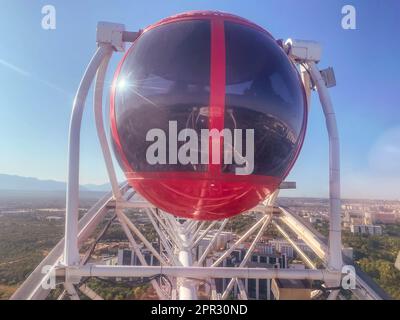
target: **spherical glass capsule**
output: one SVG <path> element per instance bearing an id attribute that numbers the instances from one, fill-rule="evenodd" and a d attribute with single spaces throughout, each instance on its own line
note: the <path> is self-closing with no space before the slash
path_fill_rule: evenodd
<path id="1" fill-rule="evenodd" d="M 301 148 L 306 128 L 307 108 L 304 90 L 298 72 L 283 50 L 269 33 L 251 22 L 233 15 L 211 12 L 190 12 L 165 19 L 145 29 L 127 52 L 116 71 L 111 96 L 111 108 L 110 113 L 112 138 L 116 156 L 130 184 L 139 194 L 159 208 L 177 216 L 201 220 L 212 220 L 225 218 L 241 213 L 254 207 L 277 189 L 292 167 Z"/>

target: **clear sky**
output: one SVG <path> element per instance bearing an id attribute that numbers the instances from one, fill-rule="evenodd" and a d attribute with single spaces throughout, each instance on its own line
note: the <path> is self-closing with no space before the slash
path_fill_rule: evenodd
<path id="1" fill-rule="evenodd" d="M 268 30 L 277 38 L 295 38 L 316 40 L 322 43 L 324 51 L 321 67 L 334 66 L 338 84 L 331 92 L 337 115 L 341 140 L 342 162 L 342 197 L 351 197 L 400 199 L 400 45 L 399 41 L 400 23 L 400 4 L 399 0 L 328 1 L 306 0 L 240 1 L 234 0 L 190 1 L 162 0 L 130 1 L 117 0 L 109 1 L 92 0 L 80 1 L 48 0 L 44 1 L 0 0 L 0 173 L 14 174 L 66 181 L 67 138 L 69 119 L 73 97 L 83 72 L 96 46 L 95 39 L 96 23 L 101 20 L 124 23 L 129 30 L 137 30 L 169 15 L 190 10 L 213 9 L 233 13 L 254 21 Z M 306 140 L 301 154 L 288 179 L 297 181 L 298 190 L 283 193 L 295 196 L 328 196 L 328 146 L 324 120 L 318 100 L 314 96 Z M 107 178 L 95 132 L 90 98 L 82 122 L 81 183 L 104 183 Z M 341 28 L 342 8 L 346 3 L 356 7 L 357 30 L 345 30 Z M 41 8 L 48 3 L 56 7 L 56 30 L 46 30 L 41 28 Z M 112 61 L 108 78 L 109 85 L 113 71 L 122 54 L 116 54 Z"/>

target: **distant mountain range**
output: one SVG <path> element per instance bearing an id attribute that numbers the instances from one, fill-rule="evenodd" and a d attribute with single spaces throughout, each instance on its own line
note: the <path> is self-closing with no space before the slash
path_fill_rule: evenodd
<path id="1" fill-rule="evenodd" d="M 0 190 L 6 190 L 29 191 L 66 191 L 66 184 L 67 183 L 53 180 L 41 180 L 36 178 L 30 177 L 24 177 L 16 175 L 0 174 Z M 111 190 L 110 183 L 100 185 L 90 184 L 81 185 L 80 188 L 81 191 L 107 191 Z"/>

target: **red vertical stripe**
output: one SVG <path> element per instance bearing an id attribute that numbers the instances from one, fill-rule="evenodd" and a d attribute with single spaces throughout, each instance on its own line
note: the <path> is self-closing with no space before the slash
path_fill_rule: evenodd
<path id="1" fill-rule="evenodd" d="M 224 24 L 224 20 L 216 18 L 211 20 L 211 59 L 210 82 L 210 98 L 209 121 L 209 130 L 216 129 L 221 132 L 224 128 L 225 91 L 226 75 L 226 60 L 225 43 Z M 212 164 L 212 142 L 210 136 L 209 155 L 209 172 L 213 174 L 219 174 L 221 171 L 221 167 L 223 156 L 223 138 L 220 139 L 221 150 L 219 162 L 218 164 Z"/>

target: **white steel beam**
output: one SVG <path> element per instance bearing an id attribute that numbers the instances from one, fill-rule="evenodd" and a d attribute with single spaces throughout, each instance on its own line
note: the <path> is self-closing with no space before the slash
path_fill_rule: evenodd
<path id="1" fill-rule="evenodd" d="M 117 211 L 117 213 L 121 218 L 133 232 L 143 243 L 146 247 L 146 248 L 150 250 L 155 257 L 159 260 L 160 264 L 166 265 L 168 264 L 160 255 L 155 249 L 152 245 L 143 235 L 140 231 L 130 220 L 122 211 Z"/>
<path id="2" fill-rule="evenodd" d="M 187 268 L 192 266 L 193 260 L 190 244 L 192 239 L 191 240 L 191 235 L 184 232 L 184 227 L 182 226 L 177 229 L 178 235 L 181 237 L 183 245 L 179 252 L 179 260 L 183 267 Z M 179 300 L 197 300 L 197 295 L 196 286 L 192 279 L 186 277 L 178 276 L 177 280 L 179 284 Z"/>
<path id="3" fill-rule="evenodd" d="M 156 213 L 154 209 L 149 209 L 152 211 L 153 215 L 157 220 L 162 227 L 166 234 L 168 235 L 169 239 L 172 243 L 174 245 L 178 248 L 181 248 L 182 246 L 181 240 L 180 240 L 170 227 L 166 225 L 167 222 L 158 214 Z"/>
<path id="4" fill-rule="evenodd" d="M 140 263 L 144 266 L 148 266 L 148 265 L 139 247 L 133 237 L 130 231 L 123 218 L 120 214 L 121 213 L 117 211 L 117 215 L 119 219 L 121 225 L 129 241 L 131 249 L 132 249 L 139 259 Z M 156 280 L 151 280 L 151 283 L 157 294 L 160 299 L 164 299 L 166 298 L 159 285 Z"/>
<path id="5" fill-rule="evenodd" d="M 118 183 L 107 138 L 104 127 L 103 114 L 103 93 L 105 77 L 108 65 L 113 52 L 113 50 L 110 50 L 104 59 L 97 72 L 95 84 L 94 89 L 93 103 L 94 115 L 97 133 L 102 151 L 108 175 L 113 193 L 114 197 L 117 199 L 121 198 L 121 194 Z"/>
<path id="6" fill-rule="evenodd" d="M 302 258 L 303 262 L 305 262 L 308 267 L 312 269 L 316 269 L 316 266 L 312 261 L 304 252 L 291 238 L 286 232 L 276 221 L 272 221 L 272 222 L 277 229 L 291 245 L 300 256 Z"/>
<path id="7" fill-rule="evenodd" d="M 84 74 L 78 89 L 74 100 L 70 124 L 69 133 L 68 162 L 68 177 L 67 182 L 66 205 L 65 234 L 64 255 L 63 262 L 67 265 L 79 264 L 78 235 L 79 205 L 79 165 L 80 143 L 80 134 L 82 117 L 86 99 L 92 82 L 100 65 L 113 49 L 110 45 L 102 45 L 97 50 L 89 64 Z"/>
<path id="8" fill-rule="evenodd" d="M 242 281 L 241 279 L 235 278 L 236 282 L 238 286 L 239 292 L 239 296 L 241 300 L 248 300 L 248 297 Z"/>
<path id="9" fill-rule="evenodd" d="M 325 117 L 329 140 L 329 200 L 330 204 L 329 227 L 329 234 L 328 263 L 329 267 L 338 270 L 342 269 L 342 259 L 341 228 L 341 211 L 340 188 L 340 149 L 339 136 L 337 127 L 336 118 L 329 92 L 324 80 L 314 61 L 310 61 L 307 63 L 313 82 L 315 83 Z"/>
<path id="10" fill-rule="evenodd" d="M 175 277 L 193 278 L 197 279 L 218 278 L 226 278 L 269 279 L 297 279 L 314 280 L 331 281 L 341 275 L 340 272 L 323 269 L 304 269 L 300 270 L 292 269 L 260 268 L 242 268 L 220 267 L 199 267 L 167 266 L 113 266 L 88 264 L 83 266 L 75 266 L 59 268 L 56 272 L 59 275 L 64 275 L 66 268 L 72 276 L 83 277 L 150 277 L 159 275 L 163 275 Z"/>
<path id="11" fill-rule="evenodd" d="M 197 239 L 195 239 L 192 245 L 192 247 L 196 247 L 198 244 L 208 233 L 214 226 L 217 222 L 218 221 L 212 221 L 206 229 L 202 232 L 200 234 Z"/>
<path id="12" fill-rule="evenodd" d="M 327 262 L 327 252 L 328 250 L 326 244 L 317 237 L 319 236 L 316 235 L 300 221 L 301 218 L 295 216 L 291 213 L 285 209 L 280 207 L 280 210 L 282 214 L 280 217 L 281 221 L 284 223 L 302 239 L 314 252 L 322 261 Z"/>
<path id="13" fill-rule="evenodd" d="M 250 246 L 246 253 L 245 257 L 244 257 L 239 266 L 240 267 L 245 267 L 247 263 L 251 256 L 260 238 L 263 234 L 271 219 L 271 215 L 269 215 L 265 220 L 256 236 Z M 232 278 L 228 284 L 223 294 L 222 293 L 222 298 L 223 300 L 227 299 L 227 298 L 231 291 L 236 280 L 236 279 Z"/>
<path id="14" fill-rule="evenodd" d="M 213 246 L 216 241 L 217 241 L 218 237 L 224 228 L 226 224 L 228 221 L 228 219 L 223 219 L 225 220 L 221 223 L 220 227 L 214 235 L 210 242 L 205 250 L 202 255 L 197 262 L 196 265 L 201 266 L 203 262 L 209 253 Z"/>
<path id="15" fill-rule="evenodd" d="M 224 252 L 224 254 L 215 261 L 212 265 L 212 267 L 215 267 L 222 263 L 224 259 L 228 257 L 237 247 L 239 245 L 249 237 L 260 225 L 264 223 L 266 219 L 268 219 L 269 215 L 268 217 L 267 215 L 263 217 L 250 228 L 240 239 L 236 241 L 234 245 L 231 246 L 228 250 Z"/>
<path id="16" fill-rule="evenodd" d="M 218 296 L 216 288 L 215 280 L 213 277 L 211 280 L 210 278 L 211 285 L 210 283 L 211 291 L 211 300 L 218 300 Z"/>
<path id="17" fill-rule="evenodd" d="M 205 224 L 206 224 L 206 221 L 202 221 L 200 225 L 197 228 L 192 237 L 194 238 L 192 239 L 196 239 L 201 230 L 203 229 Z"/>
<path id="18" fill-rule="evenodd" d="M 174 254 L 171 247 L 166 238 L 163 232 L 162 232 L 157 224 L 154 219 L 151 212 L 148 210 L 146 210 L 146 212 L 154 228 L 161 240 L 168 255 L 169 260 L 173 262 L 176 265 L 180 265 L 179 261 Z"/>

